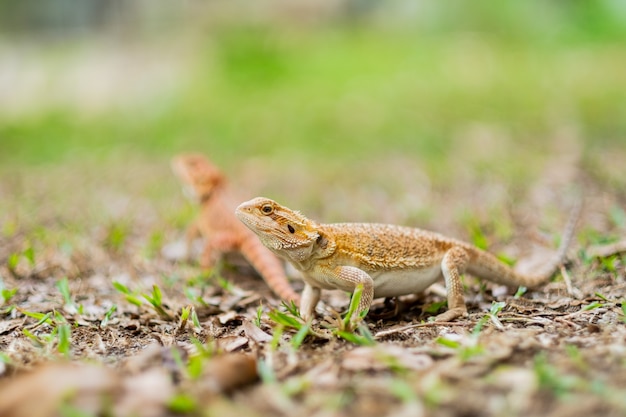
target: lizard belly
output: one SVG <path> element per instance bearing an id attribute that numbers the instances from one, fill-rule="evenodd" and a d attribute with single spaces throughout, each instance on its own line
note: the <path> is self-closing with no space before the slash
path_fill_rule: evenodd
<path id="1" fill-rule="evenodd" d="M 422 268 L 418 270 L 403 270 L 383 271 L 370 274 L 374 281 L 374 297 L 391 297 L 422 292 L 442 276 L 441 267 L 438 265 L 428 268 Z"/>

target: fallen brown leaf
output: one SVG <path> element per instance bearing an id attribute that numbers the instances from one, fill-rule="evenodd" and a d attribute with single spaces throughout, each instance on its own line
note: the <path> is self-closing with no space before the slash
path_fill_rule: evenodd
<path id="1" fill-rule="evenodd" d="M 226 336 L 217 340 L 218 347 L 226 352 L 232 352 L 237 350 L 248 344 L 248 338 L 240 336 Z"/>
<path id="2" fill-rule="evenodd" d="M 41 366 L 10 379 L 4 381 L 0 386 L 0 415 L 4 417 L 41 417 L 56 416 L 59 408 L 66 404 L 83 411 L 87 414 L 96 415 L 102 410 L 102 406 L 113 397 L 119 396 L 120 390 L 120 379 L 114 372 L 104 367 L 93 365 L 80 365 L 65 363 L 52 363 Z"/>
<path id="3" fill-rule="evenodd" d="M 243 330 L 248 337 L 258 343 L 265 343 L 269 342 L 273 339 L 272 336 L 266 333 L 258 327 L 253 324 L 250 320 L 245 320 L 242 325 Z"/>
<path id="4" fill-rule="evenodd" d="M 225 393 L 230 393 L 237 389 L 254 382 L 258 379 L 257 366 L 257 361 L 253 356 L 246 354 L 223 354 L 210 360 L 206 366 L 200 378 L 196 383 L 201 396 Z"/>

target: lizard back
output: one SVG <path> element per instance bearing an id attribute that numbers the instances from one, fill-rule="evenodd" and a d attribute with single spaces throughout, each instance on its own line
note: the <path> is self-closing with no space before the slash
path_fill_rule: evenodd
<path id="1" fill-rule="evenodd" d="M 386 224 L 370 223 L 338 223 L 334 224 L 320 224 L 319 228 L 323 235 L 325 230 L 333 236 L 336 244 L 335 254 L 342 258 L 350 258 L 358 260 L 361 265 L 372 270 L 385 269 L 389 270 L 410 268 L 415 267 L 420 268 L 431 265 L 435 261 L 440 261 L 448 250 L 453 246 L 470 246 L 463 242 L 448 238 L 441 235 L 416 228 Z"/>

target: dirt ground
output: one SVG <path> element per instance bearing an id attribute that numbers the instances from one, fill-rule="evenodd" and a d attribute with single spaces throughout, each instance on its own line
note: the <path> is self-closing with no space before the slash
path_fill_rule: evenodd
<path id="1" fill-rule="evenodd" d="M 158 416 L 162 415 L 335 416 L 622 416 L 626 414 L 626 294 L 624 200 L 600 179 L 574 171 L 586 199 L 577 235 L 567 262 L 551 283 L 526 293 L 465 277 L 466 295 L 470 316 L 452 323 L 435 324 L 428 321 L 444 299 L 434 290 L 421 297 L 402 297 L 402 302 L 377 300 L 365 321 L 376 343 L 355 344 L 335 336 L 318 317 L 312 328 L 324 336 L 307 335 L 302 341 L 295 330 L 281 326 L 267 314 L 282 307 L 249 266 L 235 255 L 229 255 L 218 272 L 203 271 L 184 257 L 184 231 L 196 208 L 184 200 L 164 162 L 135 161 L 131 180 L 115 169 L 97 174 L 85 167 L 22 169 L 3 174 L 0 191 L 3 208 L 0 259 L 3 296 L 0 306 L 0 416 Z M 560 185 L 558 174 L 521 192 L 523 198 L 494 195 L 491 184 L 468 191 L 463 184 L 428 196 L 428 204 L 442 209 L 421 226 L 469 240 L 473 239 L 448 208 L 463 200 L 475 215 L 490 250 L 517 258 L 527 254 L 530 245 L 540 257 L 550 253 L 566 220 L 573 199 L 544 192 L 546 188 Z M 303 190 L 290 205 L 319 220 L 335 217 L 352 220 L 349 203 L 333 212 L 332 197 L 321 198 L 313 209 L 307 209 Z M 364 218 L 407 223 L 411 218 L 411 200 L 399 203 L 393 193 L 378 195 L 387 205 L 404 204 L 390 219 L 364 209 Z M 234 184 L 240 196 L 269 191 L 243 169 Z M 326 318 L 347 308 L 348 296 L 328 291 L 323 296 Z M 358 188 L 350 190 L 354 205 L 362 205 L 367 192 Z M 503 227 L 491 216 L 507 218 Z M 295 278 L 292 285 L 300 291 L 302 284 Z M 283 185 L 276 175 L 275 188 Z"/>

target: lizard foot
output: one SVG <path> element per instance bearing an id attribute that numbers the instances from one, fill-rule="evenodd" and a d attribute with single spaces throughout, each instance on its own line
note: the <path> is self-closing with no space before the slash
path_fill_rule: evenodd
<path id="1" fill-rule="evenodd" d="M 436 316 L 434 321 L 439 322 L 449 322 L 461 317 L 468 317 L 467 307 L 458 307 L 456 308 L 450 309 L 445 312 L 440 314 Z"/>

